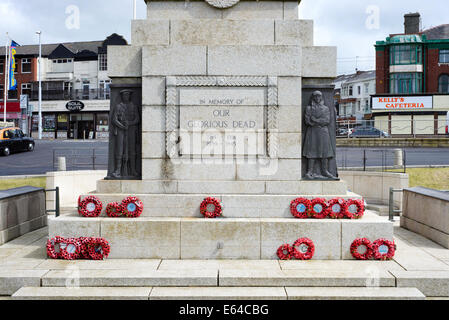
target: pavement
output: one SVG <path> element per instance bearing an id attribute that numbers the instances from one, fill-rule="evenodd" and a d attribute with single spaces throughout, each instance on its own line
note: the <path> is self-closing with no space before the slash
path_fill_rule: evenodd
<path id="1" fill-rule="evenodd" d="M 76 261 L 46 260 L 45 245 L 48 234 L 47 228 L 39 229 L 0 246 L 0 299 L 130 299 L 134 300 L 201 299 L 235 300 L 240 299 L 369 299 L 447 299 L 449 295 L 449 250 L 419 235 L 399 227 L 399 222 L 395 221 L 395 241 L 398 249 L 393 261 L 364 261 L 346 260 L 330 261 L 320 260 L 300 261 L 254 260 L 176 260 L 142 259 L 91 261 L 82 260 Z"/>

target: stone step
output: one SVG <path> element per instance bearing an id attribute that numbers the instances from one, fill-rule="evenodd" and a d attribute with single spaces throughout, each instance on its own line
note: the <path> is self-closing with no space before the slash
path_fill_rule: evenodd
<path id="1" fill-rule="evenodd" d="M 49 237 L 103 237 L 111 244 L 111 252 L 109 258 L 116 259 L 228 259 L 253 260 L 277 260 L 276 250 L 284 243 L 292 244 L 299 238 L 308 237 L 315 243 L 315 254 L 313 259 L 324 260 L 353 260 L 349 247 L 356 238 L 365 237 L 372 241 L 382 238 L 393 240 L 393 223 L 368 211 L 361 220 L 310 219 L 280 218 L 220 218 L 216 219 L 143 217 L 135 219 L 102 217 L 96 218 L 88 218 L 72 215 L 49 218 Z"/>
<path id="2" fill-rule="evenodd" d="M 8 269 L 3 266 L 0 272 L 0 295 L 11 295 L 20 288 L 24 286 L 40 286 L 41 282 L 41 277 L 45 275 L 49 270 L 24 270 Z"/>
<path id="3" fill-rule="evenodd" d="M 156 287 L 84 287 L 78 288 L 56 287 L 23 287 L 12 295 L 13 300 L 270 300 L 389 300 L 424 300 L 425 296 L 416 288 L 407 288 L 385 287 L 376 288 L 354 287 L 253 287 Z"/>
<path id="4" fill-rule="evenodd" d="M 31 287 L 22 287 L 12 295 L 12 300 L 148 300 L 152 287 L 118 287 L 114 288 L 108 287 Z"/>
<path id="5" fill-rule="evenodd" d="M 307 287 L 369 287 L 373 286 L 384 287 L 392 287 L 396 285 L 394 277 L 384 269 L 368 267 L 355 270 L 338 271 L 334 270 L 311 270 L 307 271 L 301 270 L 266 270 L 262 269 L 254 270 L 245 269 L 203 270 L 199 269 L 193 270 L 140 270 L 136 269 L 130 270 L 81 270 L 74 268 L 63 270 L 52 270 L 43 276 L 41 282 L 43 287 L 63 287 L 67 286 L 94 287 L 101 287 L 105 286 L 114 287 L 181 287 L 185 286 L 192 287 L 213 287 L 217 286 L 230 287 L 284 287 L 288 286 Z"/>
<path id="6" fill-rule="evenodd" d="M 371 204 L 367 204 L 366 209 L 369 210 L 373 211 L 379 215 L 380 216 L 388 216 L 389 214 L 389 206 L 387 205 Z M 399 216 L 399 213 L 395 213 L 392 215 L 396 216 Z M 395 206 L 394 209 L 394 210 L 398 210 L 399 208 Z"/>
<path id="7" fill-rule="evenodd" d="M 228 218 L 291 218 L 290 205 L 292 200 L 298 197 L 302 197 L 310 199 L 321 197 L 327 200 L 333 199 L 338 197 L 346 199 L 361 199 L 361 196 L 354 193 L 347 193 L 344 195 L 340 195 L 330 192 L 326 195 L 282 194 L 269 194 L 253 195 L 231 194 L 227 195 L 221 194 L 138 194 L 112 193 L 95 193 L 87 195 L 82 195 L 82 199 L 92 194 L 98 197 L 103 204 L 103 210 L 101 216 L 106 216 L 106 205 L 113 202 L 120 202 L 127 196 L 133 195 L 139 198 L 144 203 L 143 217 L 202 217 L 200 210 L 200 206 L 203 200 L 207 197 L 213 197 L 219 199 L 223 207 L 223 212 L 222 216 Z"/>

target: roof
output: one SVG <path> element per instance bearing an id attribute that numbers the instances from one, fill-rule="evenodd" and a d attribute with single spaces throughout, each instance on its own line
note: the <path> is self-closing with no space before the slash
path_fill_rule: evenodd
<path id="1" fill-rule="evenodd" d="M 57 48 L 61 45 L 65 47 L 74 54 L 87 50 L 98 54 L 99 52 L 104 50 L 104 44 L 108 45 L 113 44 L 119 45 L 120 44 L 127 44 L 126 40 L 122 36 L 115 34 L 113 34 L 104 40 L 98 41 L 72 42 L 59 43 L 53 44 L 42 44 L 42 56 L 47 57 Z M 16 55 L 35 55 L 35 56 L 39 55 L 39 45 L 25 45 L 17 47 L 16 51 Z M 5 50 L 5 46 L 0 47 L 0 55 L 4 55 Z"/>
<path id="2" fill-rule="evenodd" d="M 370 70 L 368 71 L 359 71 L 358 73 L 347 75 L 341 75 L 337 77 L 334 81 L 334 83 L 338 82 L 351 83 L 369 80 L 372 80 L 376 78 L 376 71 L 374 70 Z"/>
<path id="3" fill-rule="evenodd" d="M 423 31 L 422 33 L 427 36 L 427 40 L 432 40 L 449 39 L 449 24 L 443 24 Z"/>

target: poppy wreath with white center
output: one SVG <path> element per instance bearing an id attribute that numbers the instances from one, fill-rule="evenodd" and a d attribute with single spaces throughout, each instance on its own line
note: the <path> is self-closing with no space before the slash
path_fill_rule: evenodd
<path id="1" fill-rule="evenodd" d="M 322 219 L 326 218 L 328 214 L 327 207 L 327 203 L 325 199 L 321 198 L 316 198 L 311 201 L 311 208 L 309 216 L 312 218 L 318 219 Z M 317 206 L 317 205 L 321 206 L 322 210 L 319 212 L 315 210 L 315 206 Z"/>
<path id="2" fill-rule="evenodd" d="M 60 258 L 64 259 L 65 260 L 75 260 L 79 258 L 81 253 L 81 243 L 79 239 L 71 238 L 70 239 L 66 239 L 62 242 L 65 246 L 61 246 L 60 254 Z M 74 249 L 74 252 L 69 252 L 68 249 L 69 246 Z"/>
<path id="3" fill-rule="evenodd" d="M 373 245 L 369 239 L 365 238 L 356 238 L 352 243 L 350 249 L 350 251 L 353 257 L 358 260 L 368 260 L 372 258 L 373 254 Z M 364 246 L 366 249 L 364 253 L 360 253 L 358 250 L 360 246 Z"/>
<path id="4" fill-rule="evenodd" d="M 345 218 L 346 205 L 346 201 L 344 199 L 340 198 L 336 198 L 328 201 L 327 208 L 328 214 L 327 216 L 332 219 L 341 219 Z M 338 207 L 340 211 L 334 211 L 334 207 Z"/>
<path id="5" fill-rule="evenodd" d="M 131 218 L 136 218 L 140 217 L 142 213 L 144 208 L 143 203 L 139 198 L 135 197 L 127 197 L 122 201 L 121 205 L 121 209 L 122 215 Z M 129 205 L 134 205 L 134 210 L 130 212 Z"/>
<path id="6" fill-rule="evenodd" d="M 209 197 L 205 199 L 204 199 L 200 206 L 200 211 L 203 216 L 207 218 L 216 218 L 221 216 L 222 214 L 222 206 L 219 200 L 215 198 Z M 208 207 L 209 205 L 213 205 L 214 207 L 214 211 L 212 212 L 208 211 Z"/>
<path id="7" fill-rule="evenodd" d="M 363 217 L 365 209 L 364 204 L 362 200 L 354 199 L 350 199 L 346 201 L 345 216 L 351 219 L 359 219 Z M 357 207 L 357 211 L 354 213 L 350 212 L 350 208 L 353 204 L 354 205 Z"/>
<path id="8" fill-rule="evenodd" d="M 372 248 L 373 246 L 374 258 L 377 260 L 390 260 L 394 257 L 396 249 L 394 242 L 382 238 L 375 241 L 373 243 Z M 379 249 L 381 246 L 386 246 L 389 250 L 385 253 L 380 253 Z"/>
<path id="9" fill-rule="evenodd" d="M 122 215 L 122 208 L 121 204 L 117 202 L 112 202 L 114 203 L 109 203 L 106 208 L 106 212 L 107 216 L 112 217 L 121 217 Z"/>
<path id="10" fill-rule="evenodd" d="M 297 240 L 296 240 L 293 245 L 292 247 L 293 251 L 293 255 L 295 259 L 302 260 L 308 260 L 312 259 L 313 256 L 315 251 L 315 247 L 313 242 L 311 239 L 307 238 L 301 238 Z M 306 252 L 302 252 L 296 248 L 301 246 L 307 246 L 307 250 Z"/>
<path id="11" fill-rule="evenodd" d="M 61 250 L 59 247 L 59 251 L 56 251 L 56 245 L 60 246 L 60 243 L 62 243 L 66 240 L 65 239 L 59 236 L 55 236 L 57 237 L 47 240 L 46 251 L 47 249 L 47 256 L 52 259 L 59 259 L 61 254 Z"/>
<path id="12" fill-rule="evenodd" d="M 308 218 L 311 211 L 311 202 L 309 199 L 303 198 L 296 198 L 291 202 L 290 207 L 291 214 L 295 217 L 300 219 L 304 219 Z M 299 206 L 299 211 L 298 209 Z"/>
<path id="13" fill-rule="evenodd" d="M 90 259 L 95 260 L 102 260 L 109 255 L 110 251 L 110 246 L 108 242 L 103 238 L 91 238 L 88 244 L 88 250 Z"/>
<path id="14" fill-rule="evenodd" d="M 293 252 L 293 248 L 288 244 L 284 244 L 278 248 L 277 252 L 277 256 L 278 256 L 280 260 L 289 260 L 292 258 Z"/>
<path id="15" fill-rule="evenodd" d="M 96 197 L 94 196 L 88 196 L 81 201 L 79 206 L 78 209 L 79 214 L 85 217 L 98 217 L 101 213 L 103 206 L 102 202 Z M 93 210 L 88 210 L 88 208 L 87 208 L 89 205 L 94 206 Z"/>

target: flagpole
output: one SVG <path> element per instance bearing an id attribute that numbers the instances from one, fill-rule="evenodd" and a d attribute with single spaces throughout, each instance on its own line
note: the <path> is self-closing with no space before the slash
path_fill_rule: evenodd
<path id="1" fill-rule="evenodd" d="M 5 62 L 4 60 L 5 66 L 5 77 L 4 96 L 4 117 L 3 119 L 6 126 L 6 111 L 7 107 L 8 87 L 9 67 L 9 60 L 8 56 L 9 50 L 9 36 L 8 31 L 6 34 L 7 38 L 7 42 L 5 48 Z"/>
<path id="2" fill-rule="evenodd" d="M 133 19 L 136 20 L 137 18 L 137 7 L 136 0 L 133 0 Z"/>

